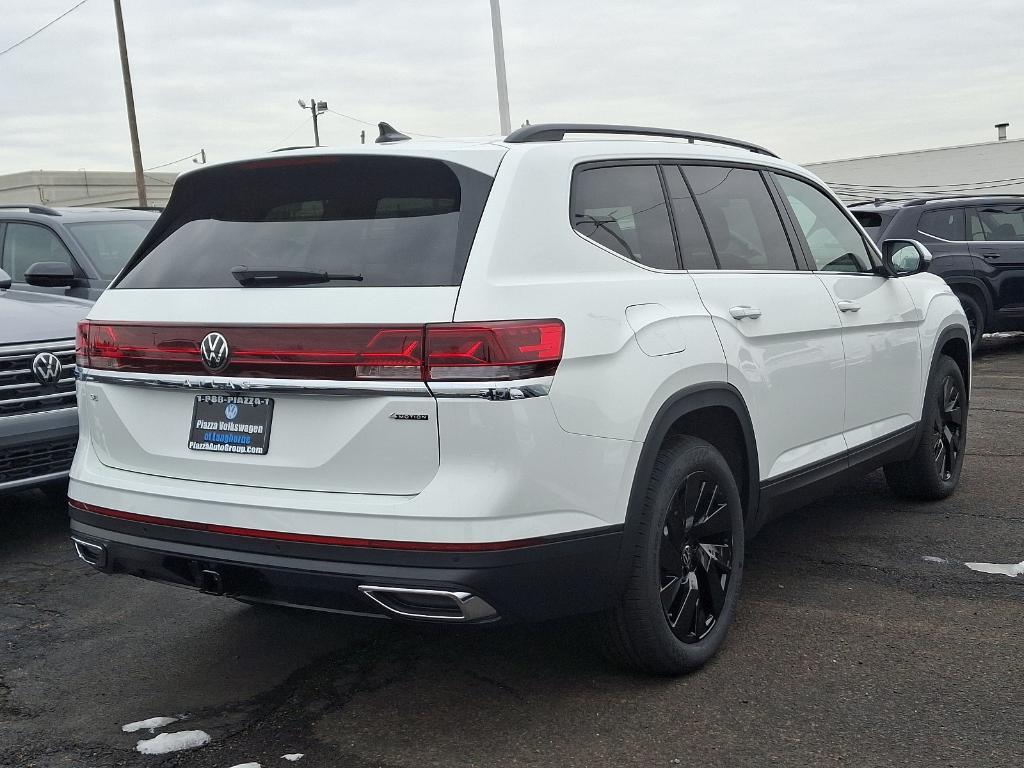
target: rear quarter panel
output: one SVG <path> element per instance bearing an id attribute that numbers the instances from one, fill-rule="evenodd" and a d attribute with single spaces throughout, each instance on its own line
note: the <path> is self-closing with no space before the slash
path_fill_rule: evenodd
<path id="1" fill-rule="evenodd" d="M 565 350 L 551 390 L 551 401 L 561 427 L 569 432 L 619 440 L 643 441 L 658 409 L 672 394 L 697 383 L 726 380 L 724 357 L 717 333 L 688 273 L 646 269 L 578 235 L 569 224 L 569 195 L 573 166 L 590 158 L 554 159 L 544 151 L 509 152 L 498 174 L 471 253 L 455 313 L 455 321 L 552 317 L 562 319 L 566 327 Z M 661 306 L 629 315 L 642 334 L 656 336 L 659 343 L 643 352 L 627 319 L 627 307 L 649 304 Z"/>

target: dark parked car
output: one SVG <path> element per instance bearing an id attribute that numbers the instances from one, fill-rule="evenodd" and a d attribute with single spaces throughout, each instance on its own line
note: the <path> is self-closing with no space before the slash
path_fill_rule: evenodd
<path id="1" fill-rule="evenodd" d="M 935 198 L 904 201 L 882 201 L 851 206 L 854 215 L 878 244 L 885 239 L 916 239 L 926 245 L 933 255 L 929 271 L 943 277 L 960 299 L 968 319 L 975 349 L 983 333 L 997 331 L 1024 330 L 1024 196 L 1003 196 Z"/>
<path id="2" fill-rule="evenodd" d="M 18 291 L 39 291 L 95 300 L 126 263 L 158 217 L 155 211 L 108 208 L 53 208 L 37 204 L 15 205 L 0 205 L 0 268 L 8 273 Z"/>
<path id="3" fill-rule="evenodd" d="M 78 429 L 74 372 L 76 323 L 89 311 L 92 302 L 68 297 L 10 289 L 10 277 L 0 268 L 0 493 L 38 486 L 61 495 L 66 492 L 66 481 L 77 443 Z"/>

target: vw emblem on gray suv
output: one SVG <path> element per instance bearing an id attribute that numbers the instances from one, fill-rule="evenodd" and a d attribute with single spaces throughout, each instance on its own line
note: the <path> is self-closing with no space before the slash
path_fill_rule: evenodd
<path id="1" fill-rule="evenodd" d="M 200 351 L 203 364 L 211 373 L 217 373 L 225 369 L 229 363 L 230 351 L 226 338 L 218 332 L 211 332 L 204 337 L 200 346 Z"/>
<path id="2" fill-rule="evenodd" d="M 31 367 L 33 374 L 39 383 L 45 385 L 52 385 L 57 383 L 61 376 L 63 368 L 62 364 L 58 358 L 53 354 L 49 352 L 41 352 L 33 359 Z"/>

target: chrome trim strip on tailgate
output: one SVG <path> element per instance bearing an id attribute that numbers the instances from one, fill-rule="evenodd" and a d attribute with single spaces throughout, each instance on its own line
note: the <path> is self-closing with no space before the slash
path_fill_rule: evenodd
<path id="1" fill-rule="evenodd" d="M 182 389 L 244 393 L 331 396 L 370 396 L 393 395 L 416 397 L 430 397 L 430 393 L 422 381 L 342 381 L 268 378 L 250 379 L 216 376 L 194 376 L 175 374 L 152 374 L 95 370 L 78 368 L 75 376 L 81 381 L 162 389 Z"/>
<path id="2" fill-rule="evenodd" d="M 553 376 L 513 381 L 494 381 L 490 382 L 468 381 L 431 381 L 426 384 L 434 396 L 440 398 L 471 398 L 498 401 L 520 400 L 549 395 Z"/>
<path id="3" fill-rule="evenodd" d="M 75 375 L 79 381 L 162 389 L 181 389 L 245 393 L 332 396 L 376 396 L 389 395 L 415 397 L 464 398 L 503 401 L 519 400 L 548 395 L 552 380 L 550 376 L 517 381 L 470 382 L 455 381 L 344 381 L 290 379 L 249 379 L 215 376 L 193 376 L 173 374 L 152 374 L 96 370 L 78 368 Z"/>

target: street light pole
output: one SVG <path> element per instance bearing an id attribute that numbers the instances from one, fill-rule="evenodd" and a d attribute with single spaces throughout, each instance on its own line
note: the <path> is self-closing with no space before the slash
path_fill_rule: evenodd
<path id="1" fill-rule="evenodd" d="M 120 0 L 113 0 L 120 55 L 122 73 L 128 117 L 139 206 L 144 208 L 148 204 L 144 177 L 132 85 L 126 43 L 122 12 Z"/>
<path id="2" fill-rule="evenodd" d="M 497 86 L 500 127 L 502 135 L 507 135 L 511 130 L 507 81 L 506 74 L 502 27 L 499 4 L 499 0 L 490 0 L 492 30 Z"/>

